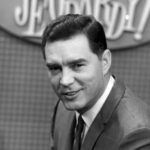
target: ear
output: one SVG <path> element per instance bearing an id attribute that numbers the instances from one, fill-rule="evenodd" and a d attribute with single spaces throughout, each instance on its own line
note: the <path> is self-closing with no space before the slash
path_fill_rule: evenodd
<path id="1" fill-rule="evenodd" d="M 111 53 L 109 49 L 106 49 L 103 53 L 101 59 L 102 57 L 102 65 L 103 71 L 103 75 L 105 75 L 109 72 L 110 66 L 111 68 L 112 57 Z"/>

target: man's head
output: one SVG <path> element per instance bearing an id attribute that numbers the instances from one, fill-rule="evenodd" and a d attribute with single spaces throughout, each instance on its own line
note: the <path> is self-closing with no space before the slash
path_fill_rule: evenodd
<path id="1" fill-rule="evenodd" d="M 46 28 L 43 35 L 42 44 L 44 59 L 45 57 L 45 51 L 44 49 L 47 42 L 52 42 L 60 40 L 65 40 L 70 38 L 78 34 L 84 34 L 87 38 L 89 42 L 91 49 L 94 53 L 98 54 L 98 55 L 102 53 L 107 47 L 106 39 L 104 31 L 102 25 L 91 16 L 87 16 L 75 14 L 69 14 L 60 17 L 50 23 Z"/>
<path id="2" fill-rule="evenodd" d="M 111 64 L 111 53 L 107 48 L 105 36 L 102 26 L 93 18 L 88 16 L 76 15 L 66 15 L 68 16 L 63 16 L 55 20 L 52 24 L 48 25 L 44 32 L 43 40 L 43 44 L 44 55 L 49 72 L 50 81 L 55 91 L 58 96 L 62 101 L 67 109 L 72 110 L 76 110 L 81 113 L 83 113 L 92 107 L 96 102 L 102 94 L 108 82 L 109 76 L 109 71 Z"/>

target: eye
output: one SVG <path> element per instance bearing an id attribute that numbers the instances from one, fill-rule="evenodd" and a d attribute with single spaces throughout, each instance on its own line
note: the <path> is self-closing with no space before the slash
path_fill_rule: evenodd
<path id="1" fill-rule="evenodd" d="M 47 64 L 47 66 L 50 72 L 54 75 L 58 73 L 62 70 L 61 67 L 62 66 L 56 65 L 51 65 Z"/>
<path id="2" fill-rule="evenodd" d="M 85 65 L 82 63 L 74 63 L 76 64 L 72 64 L 72 68 L 75 70 L 79 70 Z"/>

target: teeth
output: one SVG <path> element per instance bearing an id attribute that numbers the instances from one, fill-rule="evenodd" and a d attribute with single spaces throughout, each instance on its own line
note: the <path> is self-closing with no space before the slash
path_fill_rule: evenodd
<path id="1" fill-rule="evenodd" d="M 61 94 L 65 96 L 73 96 L 79 92 L 80 91 L 69 91 L 71 92 L 67 91 L 69 92 L 62 92 Z"/>
<path id="2" fill-rule="evenodd" d="M 73 92 L 67 92 L 63 95 L 66 95 L 71 96 L 76 94 L 78 92 L 75 91 Z"/>
<path id="3" fill-rule="evenodd" d="M 66 93 L 66 95 L 73 95 L 77 92 L 69 92 L 71 93 Z"/>

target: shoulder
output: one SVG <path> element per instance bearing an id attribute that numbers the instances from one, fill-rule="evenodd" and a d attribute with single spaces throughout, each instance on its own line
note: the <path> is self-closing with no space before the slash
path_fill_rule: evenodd
<path id="1" fill-rule="evenodd" d="M 127 86 L 124 93 L 112 116 L 110 121 L 114 130 L 118 133 L 116 134 L 109 134 L 109 136 L 116 137 L 111 139 L 114 139 L 119 145 L 121 150 L 127 150 L 131 149 L 133 150 L 143 146 L 147 148 L 148 145 L 150 145 L 150 106 L 144 101 L 140 99 L 136 96 L 134 94 Z M 109 133 L 112 133 L 112 129 L 111 127 L 111 132 Z M 150 148 L 149 146 L 148 149 Z"/>
<path id="2" fill-rule="evenodd" d="M 117 110 L 118 117 L 120 121 L 120 123 L 124 130 L 124 133 L 127 134 L 130 132 L 143 129 L 144 128 L 148 128 L 150 131 L 150 106 L 144 101 L 140 99 L 136 96 L 134 94 L 131 90 L 127 87 L 118 107 Z"/>
<path id="3" fill-rule="evenodd" d="M 120 142 L 120 149 L 125 150 L 132 149 L 132 150 L 140 148 L 143 149 L 150 149 L 150 106 L 144 101 L 136 97 L 133 93 L 128 87 L 125 92 L 125 94 L 118 108 L 118 114 L 120 122 L 121 127 L 123 131 L 123 137 Z"/>

